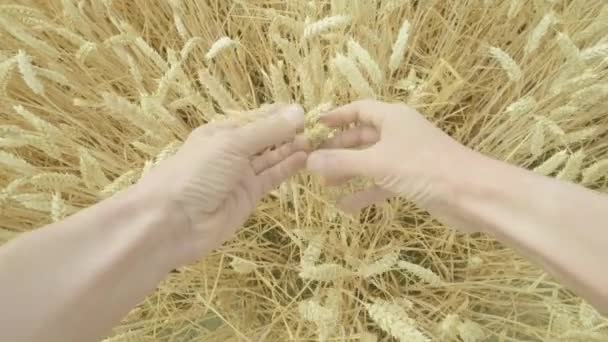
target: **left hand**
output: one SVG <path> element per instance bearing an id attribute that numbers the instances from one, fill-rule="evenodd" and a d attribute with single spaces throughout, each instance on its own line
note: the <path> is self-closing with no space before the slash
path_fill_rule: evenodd
<path id="1" fill-rule="evenodd" d="M 304 127 L 304 113 L 301 107 L 294 105 L 272 107 L 252 122 L 245 125 L 230 120 L 204 125 L 194 130 L 177 153 L 163 162 L 136 185 L 149 198 L 163 203 L 162 207 L 176 215 L 176 211 L 189 226 L 184 229 L 169 226 L 165 229 L 177 229 L 174 233 L 178 242 L 177 251 L 181 255 L 182 263 L 193 261 L 218 247 L 235 233 L 245 222 L 263 196 L 304 167 L 306 163 L 308 143 L 304 137 L 296 137 L 297 131 Z M 273 151 L 267 149 L 277 146 Z"/>

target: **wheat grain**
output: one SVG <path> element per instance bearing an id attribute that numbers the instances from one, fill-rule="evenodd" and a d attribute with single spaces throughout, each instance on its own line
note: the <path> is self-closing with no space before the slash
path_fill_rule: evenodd
<path id="1" fill-rule="evenodd" d="M 78 177 L 70 174 L 51 172 L 44 172 L 34 175 L 29 181 L 29 183 L 37 187 L 42 189 L 61 190 L 72 188 L 81 183 L 81 179 Z"/>
<path id="2" fill-rule="evenodd" d="M 281 34 L 281 28 L 287 28 L 291 34 L 298 36 L 302 36 L 304 28 L 304 23 L 300 21 L 290 17 L 282 15 L 277 11 L 272 8 L 266 11 L 272 20 L 268 31 L 272 34 Z"/>
<path id="3" fill-rule="evenodd" d="M 6 88 L 9 80 L 10 80 L 11 73 L 14 68 L 15 65 L 17 64 L 15 59 L 14 58 L 10 58 L 5 60 L 0 63 L 0 96 L 7 96 L 6 92 Z"/>
<path id="4" fill-rule="evenodd" d="M 365 306 L 372 320 L 383 330 L 395 338 L 402 342 L 424 342 L 431 341 L 427 337 L 418 330 L 414 321 L 409 317 L 404 309 L 397 305 L 380 299 L 376 299 L 373 304 L 366 304 Z"/>
<path id="5" fill-rule="evenodd" d="M 141 108 L 122 97 L 112 93 L 105 92 L 101 94 L 103 99 L 103 104 L 115 115 L 117 119 L 121 119 L 125 118 L 134 125 L 145 132 L 159 132 L 161 128 L 158 125 L 154 120 L 152 120 L 142 112 Z"/>
<path id="6" fill-rule="evenodd" d="M 332 61 L 332 63 L 344 77 L 348 80 L 349 84 L 353 87 L 361 98 L 371 98 L 375 97 L 374 92 L 368 82 L 363 76 L 353 61 L 341 54 L 337 54 L 337 55 Z"/>
<path id="7" fill-rule="evenodd" d="M 480 325 L 470 320 L 466 320 L 459 324 L 457 328 L 460 338 L 465 342 L 474 342 L 485 341 L 486 335 L 484 331 Z"/>
<path id="8" fill-rule="evenodd" d="M 56 83 L 67 87 L 74 88 L 73 84 L 67 79 L 64 75 L 52 70 L 47 69 L 38 67 L 34 67 L 35 72 L 41 77 L 45 78 Z"/>
<path id="9" fill-rule="evenodd" d="M 85 149 L 81 148 L 79 151 L 79 165 L 81 177 L 84 183 L 89 189 L 96 190 L 101 189 L 109 184 L 109 180 L 104 173 L 98 161 Z"/>
<path id="10" fill-rule="evenodd" d="M 272 88 L 272 94 L 274 99 L 279 103 L 291 103 L 291 95 L 288 87 L 284 80 L 283 65 L 280 61 L 279 64 L 270 66 L 270 75 Z"/>
<path id="11" fill-rule="evenodd" d="M 55 192 L 52 197 L 51 202 L 51 218 L 53 222 L 58 222 L 65 218 L 67 215 L 67 209 L 65 204 L 59 192 Z"/>
<path id="12" fill-rule="evenodd" d="M 138 170 L 129 170 L 115 179 L 109 184 L 102 189 L 99 194 L 103 197 L 109 197 L 125 189 L 135 183 L 138 178 Z"/>
<path id="13" fill-rule="evenodd" d="M 157 164 L 168 158 L 176 153 L 179 149 L 179 148 L 182 144 L 182 142 L 175 140 L 174 140 L 161 149 L 155 159 L 155 164 Z"/>
<path id="14" fill-rule="evenodd" d="M 230 265 L 237 273 L 242 274 L 249 274 L 253 272 L 254 272 L 257 267 L 257 265 L 253 262 L 249 260 L 247 260 L 234 256 L 231 260 Z"/>
<path id="15" fill-rule="evenodd" d="M 402 269 L 416 276 L 416 277 L 432 286 L 440 286 L 443 282 L 440 277 L 431 270 L 415 264 L 402 260 L 397 263 L 398 268 Z"/>
<path id="16" fill-rule="evenodd" d="M 83 64 L 91 53 L 97 50 L 97 47 L 95 43 L 89 42 L 84 42 L 86 43 L 82 44 L 76 53 L 76 58 Z"/>
<path id="17" fill-rule="evenodd" d="M 180 14 L 176 12 L 173 16 L 176 29 L 179 35 L 183 40 L 187 40 L 188 39 L 190 35 L 188 30 Z"/>
<path id="18" fill-rule="evenodd" d="M 242 109 L 232 97 L 228 90 L 206 69 L 199 70 L 199 76 L 201 83 L 205 85 L 209 93 L 214 100 L 217 101 L 221 108 L 225 109 L 238 110 Z"/>
<path id="19" fill-rule="evenodd" d="M 177 129 L 181 127 L 182 125 L 178 119 L 172 114 L 163 106 L 161 98 L 154 96 L 142 96 L 140 101 L 142 110 L 147 116 L 156 117 L 166 124 L 170 127 Z"/>
<path id="20" fill-rule="evenodd" d="M 531 135 L 529 142 L 530 152 L 533 157 L 537 157 L 541 155 L 543 151 L 545 143 L 545 129 L 543 124 L 541 121 L 537 121 L 532 130 Z"/>
<path id="21" fill-rule="evenodd" d="M 328 308 L 322 306 L 318 301 L 313 299 L 314 300 L 308 300 L 298 303 L 298 310 L 302 319 L 307 320 L 305 321 L 319 322 L 335 320 L 335 312 Z"/>
<path id="22" fill-rule="evenodd" d="M 583 184 L 590 184 L 602 178 L 603 177 L 608 176 L 608 159 L 603 159 L 591 165 L 583 171 Z"/>
<path id="23" fill-rule="evenodd" d="M 583 162 L 586 156 L 582 149 L 569 156 L 568 160 L 564 168 L 560 172 L 557 177 L 558 179 L 566 181 L 574 181 L 580 175 Z"/>
<path id="24" fill-rule="evenodd" d="M 370 264 L 364 265 L 360 267 L 357 273 L 364 278 L 368 278 L 385 273 L 393 269 L 398 260 L 399 256 L 398 252 L 392 252 L 385 255 L 376 261 Z"/>
<path id="25" fill-rule="evenodd" d="M 530 54 L 536 50 L 539 46 L 542 39 L 546 34 L 549 28 L 555 20 L 555 16 L 553 12 L 548 12 L 550 13 L 545 14 L 541 20 L 538 24 L 532 31 L 527 42 L 525 49 L 526 54 Z"/>
<path id="26" fill-rule="evenodd" d="M 328 17 L 318 21 L 311 23 L 307 24 L 304 28 L 303 37 L 304 40 L 310 39 L 318 36 L 330 30 L 347 25 L 351 20 L 350 16 L 342 15 L 336 15 L 334 16 Z"/>
<path id="27" fill-rule="evenodd" d="M 597 58 L 604 58 L 608 56 L 608 42 L 604 42 L 606 43 L 600 43 L 592 47 L 585 49 L 581 52 L 581 56 L 583 60 L 591 60 Z"/>
<path id="28" fill-rule="evenodd" d="M 308 267 L 303 268 L 299 274 L 300 278 L 307 280 L 323 281 L 326 282 L 331 281 L 335 281 L 347 277 L 352 276 L 354 273 L 346 269 L 342 266 L 337 264 L 327 263 L 329 264 L 322 264 L 314 266 Z"/>
<path id="29" fill-rule="evenodd" d="M 12 171 L 25 175 L 30 175 L 35 172 L 36 168 L 25 160 L 10 153 L 4 151 L 0 151 L 0 164 L 1 164 L 7 167 Z"/>
<path id="30" fill-rule="evenodd" d="M 56 127 L 48 122 L 42 119 L 38 116 L 34 114 L 20 105 L 18 105 L 13 107 L 13 109 L 38 131 L 46 135 L 47 138 L 58 138 L 61 134 L 61 130 Z"/>
<path id="31" fill-rule="evenodd" d="M 551 111 L 549 116 L 557 119 L 573 115 L 579 111 L 579 108 L 575 106 L 565 105 L 560 107 L 559 107 Z"/>
<path id="32" fill-rule="evenodd" d="M 0 14 L 4 14 L 22 16 L 41 18 L 45 18 L 45 15 L 40 11 L 34 8 L 30 7 L 12 4 L 5 5 L 0 5 Z"/>
<path id="33" fill-rule="evenodd" d="M 31 63 L 31 58 L 23 50 L 19 50 L 18 54 L 16 56 L 17 61 L 19 70 L 22 75 L 23 79 L 28 86 L 35 94 L 40 95 L 44 95 L 44 87 L 41 82 L 37 79 L 35 71 Z"/>
<path id="34" fill-rule="evenodd" d="M 564 137 L 564 141 L 568 144 L 574 144 L 583 142 L 597 135 L 600 131 L 600 127 L 596 126 L 593 126 L 585 128 L 573 132 L 567 133 Z"/>
<path id="35" fill-rule="evenodd" d="M 392 51 L 389 60 L 389 70 L 392 72 L 398 69 L 401 64 L 405 54 L 409 37 L 410 25 L 409 20 L 404 20 L 400 28 L 397 38 L 392 47 Z"/>
<path id="36" fill-rule="evenodd" d="M 557 41 L 561 51 L 569 62 L 577 63 L 578 64 L 581 59 L 581 55 L 579 49 L 570 38 L 569 36 L 563 33 L 559 32 L 557 35 Z"/>
<path id="37" fill-rule="evenodd" d="M 583 327 L 588 329 L 592 329 L 603 321 L 602 316 L 590 305 L 586 301 L 581 301 L 578 312 L 578 316 L 579 320 Z"/>
<path id="38" fill-rule="evenodd" d="M 32 36 L 24 31 L 21 27 L 22 26 L 2 16 L 0 16 L 0 26 L 2 27 L 14 37 L 20 40 L 34 50 L 38 51 L 50 57 L 51 58 L 55 58 L 60 55 L 59 51 L 45 42 Z"/>
<path id="39" fill-rule="evenodd" d="M 546 129 L 554 135 L 560 137 L 564 136 L 566 134 L 565 133 L 558 124 L 549 118 L 545 116 L 539 115 L 533 115 L 533 118 L 539 123 Z"/>
<path id="40" fill-rule="evenodd" d="M 438 330 L 438 334 L 442 341 L 446 340 L 450 341 L 456 339 L 459 333 L 458 328 L 461 322 L 457 314 L 449 314 L 439 323 Z"/>
<path id="41" fill-rule="evenodd" d="M 484 263 L 484 261 L 480 256 L 476 255 L 469 257 L 469 258 L 467 262 L 467 268 L 472 269 L 476 269 L 482 267 Z"/>
<path id="42" fill-rule="evenodd" d="M 347 44 L 350 58 L 358 61 L 363 67 L 374 84 L 379 85 L 383 82 L 383 75 L 382 70 L 366 49 L 362 47 L 359 43 L 352 39 L 350 39 Z"/>
<path id="43" fill-rule="evenodd" d="M 520 116 L 524 114 L 527 114 L 531 112 L 536 108 L 537 104 L 536 99 L 532 96 L 526 96 L 509 105 L 506 109 L 506 113 L 515 116 Z"/>
<path id="44" fill-rule="evenodd" d="M 594 84 L 575 92 L 571 97 L 569 105 L 577 107 L 582 107 L 594 105 L 606 97 L 608 97 L 608 83 L 604 83 L 602 84 Z"/>
<path id="45" fill-rule="evenodd" d="M 48 194 L 38 194 L 27 193 L 23 194 L 17 194 L 11 197 L 18 202 L 26 208 L 35 210 L 43 212 L 51 212 L 52 208 L 52 197 Z"/>
<path id="46" fill-rule="evenodd" d="M 76 33 L 71 30 L 64 27 L 60 27 L 52 24 L 45 23 L 41 26 L 50 31 L 54 32 L 58 34 L 76 46 L 80 46 L 88 42 L 82 36 Z"/>
<path id="47" fill-rule="evenodd" d="M 325 236 L 320 234 L 312 237 L 306 249 L 303 251 L 300 264 L 302 269 L 307 269 L 313 267 L 319 259 L 325 242 Z"/>
<path id="48" fill-rule="evenodd" d="M 522 72 L 519 66 L 506 52 L 501 49 L 497 47 L 490 47 L 489 50 L 491 56 L 498 61 L 502 68 L 507 74 L 510 80 L 515 82 L 520 80 L 522 76 Z"/>
<path id="49" fill-rule="evenodd" d="M 539 166 L 534 169 L 536 173 L 547 176 L 551 174 L 557 170 L 568 158 L 568 152 L 564 150 L 565 151 L 560 151 L 555 153 L 548 159 Z"/>
<path id="50" fill-rule="evenodd" d="M 314 81 L 310 69 L 310 63 L 302 63 L 297 66 L 297 71 L 301 92 L 303 96 L 303 102 L 305 108 L 309 108 L 316 103 L 316 94 Z"/>
<path id="51" fill-rule="evenodd" d="M 61 0 L 63 7 L 63 13 L 65 17 L 69 20 L 71 25 L 85 29 L 89 26 L 88 25 L 77 8 L 72 0 Z"/>
<path id="52" fill-rule="evenodd" d="M 159 55 L 157 51 L 153 48 L 141 37 L 137 37 L 134 42 L 135 44 L 144 55 L 151 59 L 161 70 L 165 71 L 168 67 L 167 62 Z"/>
<path id="53" fill-rule="evenodd" d="M 221 53 L 225 51 L 237 47 L 238 43 L 229 37 L 224 36 L 215 41 L 205 55 L 205 60 L 210 61 L 217 57 Z"/>
<path id="54" fill-rule="evenodd" d="M 585 70 L 581 75 L 573 78 L 556 81 L 550 88 L 550 93 L 555 96 L 564 93 L 568 93 L 573 92 L 586 87 L 595 82 L 597 78 L 597 74 L 590 70 Z"/>
<path id="55" fill-rule="evenodd" d="M 298 65 L 300 61 L 300 56 L 297 51 L 298 51 L 297 47 L 286 39 L 277 34 L 270 36 L 271 41 L 280 49 L 284 56 L 286 61 L 294 65 Z"/>

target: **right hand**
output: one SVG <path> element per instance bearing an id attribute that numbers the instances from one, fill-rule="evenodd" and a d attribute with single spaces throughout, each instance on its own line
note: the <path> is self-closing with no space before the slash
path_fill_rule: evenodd
<path id="1" fill-rule="evenodd" d="M 324 144 L 321 149 L 312 153 L 309 157 L 307 166 L 310 171 L 324 177 L 328 185 L 337 185 L 357 176 L 371 177 L 377 185 L 346 197 L 339 202 L 338 206 L 347 213 L 355 213 L 365 207 L 397 195 L 403 196 L 425 209 L 429 210 L 438 201 L 443 201 L 453 185 L 452 179 L 458 179 L 458 174 L 466 175 L 466 166 L 473 152 L 457 142 L 428 121 L 417 111 L 403 104 L 392 104 L 371 100 L 362 100 L 340 107 L 320 118 L 322 123 L 332 128 L 348 127 Z"/>

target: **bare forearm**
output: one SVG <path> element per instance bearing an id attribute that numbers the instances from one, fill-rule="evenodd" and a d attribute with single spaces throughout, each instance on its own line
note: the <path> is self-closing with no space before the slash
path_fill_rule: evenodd
<path id="1" fill-rule="evenodd" d="M 172 215 L 162 208 L 147 204 L 134 190 L 119 195 L 81 212 L 62 222 L 39 229 L 0 248 L 0 301 L 2 308 L 0 315 L 0 340 L 13 341 L 94 341 L 106 334 L 125 314 L 148 294 L 178 262 L 174 253 L 175 245 L 175 225 L 184 225 L 176 215 Z"/>
<path id="2" fill-rule="evenodd" d="M 466 164 L 469 171 L 462 169 L 458 178 L 452 181 L 450 194 L 444 202 L 436 205 L 434 209 L 447 221 L 488 233 L 515 247 L 540 264 L 559 280 L 604 312 L 608 312 L 608 277 L 604 264 L 608 259 L 608 196 L 584 188 L 580 186 L 555 180 L 478 155 L 472 163 Z"/>

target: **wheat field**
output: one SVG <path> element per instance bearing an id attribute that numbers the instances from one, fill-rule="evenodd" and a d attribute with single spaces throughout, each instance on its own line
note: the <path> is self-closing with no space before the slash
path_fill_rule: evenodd
<path id="1" fill-rule="evenodd" d="M 608 193 L 608 2 L 600 0 L 330 0 L 323 1 L 237 0 L 3 0 L 0 11 L 0 243 L 71 214 L 128 187 L 178 149 L 193 127 L 228 116 L 254 115 L 257 107 L 274 102 L 301 103 L 308 113 L 307 134 L 317 144 L 333 132 L 316 123 L 320 113 L 359 98 L 408 103 L 457 140 L 486 155 L 550 176 Z M 267 197 L 236 237 L 202 261 L 176 270 L 115 329 L 110 341 L 608 341 L 608 320 L 517 252 L 482 234 L 464 234 L 443 226 L 404 198 L 366 209 L 356 218 L 343 215 L 333 204 L 339 195 L 362 186 L 368 180 L 359 180 L 341 188 L 326 188 L 315 178 L 303 172 Z"/>

